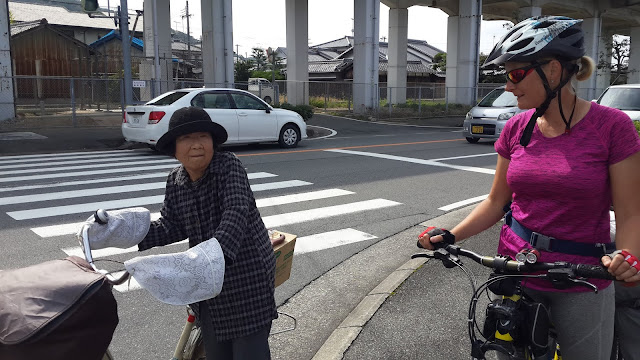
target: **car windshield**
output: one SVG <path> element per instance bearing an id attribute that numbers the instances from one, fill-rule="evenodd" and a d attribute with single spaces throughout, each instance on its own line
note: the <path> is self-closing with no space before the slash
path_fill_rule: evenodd
<path id="1" fill-rule="evenodd" d="M 600 104 L 606 106 L 623 110 L 640 110 L 640 88 L 609 88 L 602 96 L 599 101 Z"/>
<path id="2" fill-rule="evenodd" d="M 517 106 L 517 98 L 510 92 L 505 91 L 505 90 L 501 88 L 499 89 L 494 89 L 481 100 L 478 105 L 480 107 L 513 107 Z"/>
<path id="3" fill-rule="evenodd" d="M 156 106 L 170 105 L 187 94 L 189 93 L 187 92 L 182 91 L 180 92 L 175 92 L 167 94 L 149 102 L 145 105 L 158 105 Z"/>

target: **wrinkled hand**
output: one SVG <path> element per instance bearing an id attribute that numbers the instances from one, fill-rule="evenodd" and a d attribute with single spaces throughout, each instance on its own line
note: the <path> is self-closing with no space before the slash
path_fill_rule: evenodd
<path id="1" fill-rule="evenodd" d="M 628 282 L 628 283 L 640 281 L 640 262 L 636 257 L 624 249 L 602 257 L 601 260 L 604 266 L 608 268 L 609 273 L 616 276 L 616 280 Z"/>

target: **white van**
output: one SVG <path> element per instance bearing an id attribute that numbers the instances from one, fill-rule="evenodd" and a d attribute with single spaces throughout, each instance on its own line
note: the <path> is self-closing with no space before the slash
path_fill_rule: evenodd
<path id="1" fill-rule="evenodd" d="M 266 102 L 266 103 L 271 104 L 275 98 L 275 92 L 273 84 L 268 80 L 264 78 L 248 78 L 248 91 L 253 94 L 257 96 Z"/>

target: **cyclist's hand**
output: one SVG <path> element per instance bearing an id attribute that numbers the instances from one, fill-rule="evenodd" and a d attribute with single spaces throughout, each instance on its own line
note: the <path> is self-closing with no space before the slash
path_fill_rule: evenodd
<path id="1" fill-rule="evenodd" d="M 609 272 L 617 278 L 617 280 L 628 282 L 636 282 L 640 281 L 640 261 L 633 255 L 626 250 L 618 250 L 611 254 L 603 256 L 601 260 L 604 266 L 608 268 Z"/>
<path id="2" fill-rule="evenodd" d="M 437 228 L 432 226 L 429 227 L 423 232 L 418 236 L 418 241 L 417 246 L 430 250 L 434 250 L 434 248 L 444 247 L 447 244 L 453 244 L 455 241 L 455 236 L 445 229 Z"/>

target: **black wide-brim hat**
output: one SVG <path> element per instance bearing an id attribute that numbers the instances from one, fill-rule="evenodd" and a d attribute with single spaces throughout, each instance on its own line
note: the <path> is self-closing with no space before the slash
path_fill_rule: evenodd
<path id="1" fill-rule="evenodd" d="M 226 130 L 220 125 L 212 121 L 208 113 L 202 108 L 190 106 L 176 110 L 170 118 L 168 132 L 163 135 L 157 142 L 156 147 L 157 150 L 170 155 L 174 155 L 175 151 L 175 141 L 179 136 L 191 133 L 200 132 L 209 132 L 212 137 L 214 145 L 220 145 L 227 141 L 228 135 Z"/>

